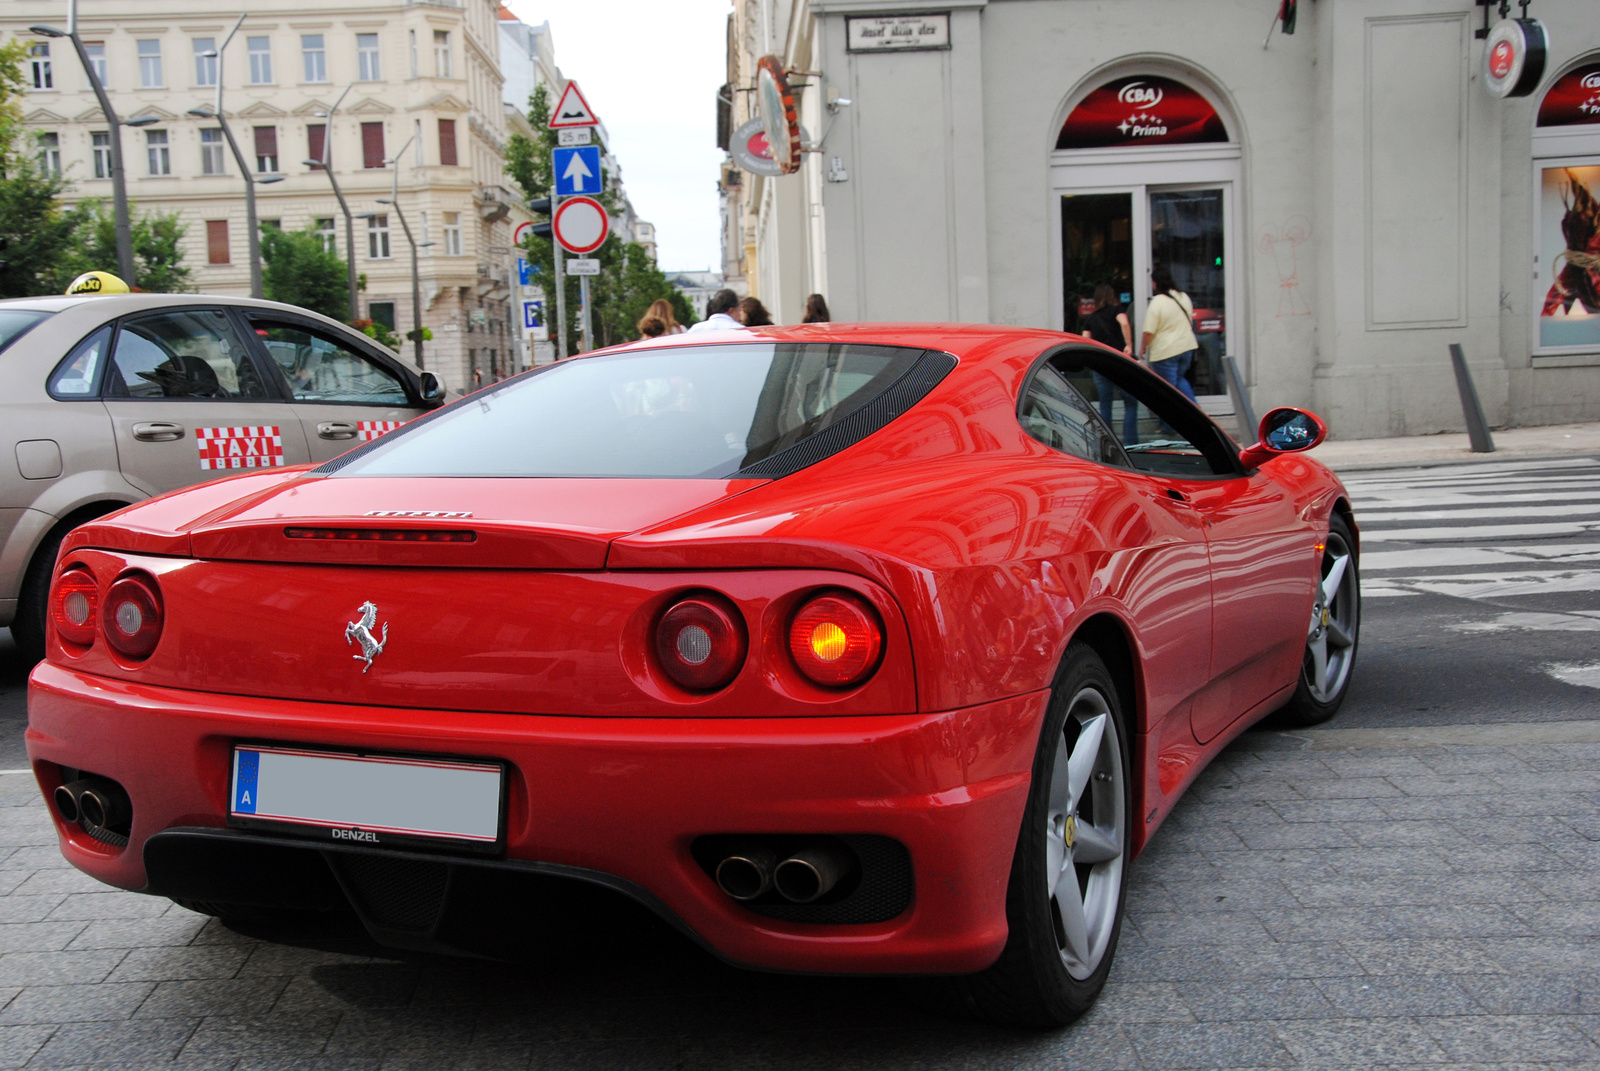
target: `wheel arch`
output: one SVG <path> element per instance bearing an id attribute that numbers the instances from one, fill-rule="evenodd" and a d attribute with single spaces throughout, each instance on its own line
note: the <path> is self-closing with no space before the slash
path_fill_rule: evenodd
<path id="1" fill-rule="evenodd" d="M 20 613 L 26 579 L 35 566 L 35 561 L 45 548 L 53 543 L 57 535 L 64 535 L 76 527 L 127 506 L 130 502 L 107 498 L 82 503 L 62 516 L 49 519 L 29 533 L 17 532 L 27 543 L 18 549 L 17 568 L 6 570 L 10 582 L 6 586 L 9 590 L 0 592 L 0 596 L 16 599 Z"/>
<path id="2" fill-rule="evenodd" d="M 1344 520 L 1350 531 L 1353 541 L 1352 550 L 1358 563 L 1360 558 L 1360 530 L 1355 520 L 1352 506 L 1346 496 L 1340 495 L 1335 500 L 1332 507 L 1332 514 L 1338 516 Z"/>

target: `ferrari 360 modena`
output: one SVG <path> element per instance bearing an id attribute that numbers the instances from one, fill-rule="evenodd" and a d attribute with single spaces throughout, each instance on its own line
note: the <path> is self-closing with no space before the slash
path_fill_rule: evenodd
<path id="1" fill-rule="evenodd" d="M 1265 715 L 1304 726 L 1333 716 L 1349 686 L 1359 629 L 1358 529 L 1342 484 L 1306 454 L 1326 432 L 1309 412 L 1276 408 L 1245 448 L 1146 366 L 1070 334 L 984 326 L 822 325 L 675 336 L 565 360 L 482 390 L 319 465 L 259 470 L 154 498 L 73 530 L 62 545 L 50 590 L 47 658 L 31 675 L 27 748 L 68 861 L 103 882 L 258 926 L 317 912 L 352 912 L 379 942 L 415 949 L 464 949 L 529 880 L 626 894 L 732 964 L 780 971 L 944 975 L 977 1015 L 1039 1025 L 1066 1023 L 1090 1006 L 1114 960 L 1130 864 L 1212 756 Z M 1123 442 L 1095 408 L 1136 406 L 1134 441 Z"/>

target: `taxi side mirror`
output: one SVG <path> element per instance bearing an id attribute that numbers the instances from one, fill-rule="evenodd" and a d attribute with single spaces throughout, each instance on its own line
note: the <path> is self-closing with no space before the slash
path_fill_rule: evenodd
<path id="1" fill-rule="evenodd" d="M 1239 458 L 1244 468 L 1251 469 L 1279 454 L 1309 450 L 1323 442 L 1327 434 L 1327 428 L 1320 419 L 1310 412 L 1292 407 L 1280 407 L 1270 411 L 1260 420 L 1258 442 L 1240 451 Z"/>
<path id="2" fill-rule="evenodd" d="M 443 404 L 446 392 L 444 386 L 432 371 L 421 371 L 419 379 L 421 401 L 425 407 L 434 408 Z"/>

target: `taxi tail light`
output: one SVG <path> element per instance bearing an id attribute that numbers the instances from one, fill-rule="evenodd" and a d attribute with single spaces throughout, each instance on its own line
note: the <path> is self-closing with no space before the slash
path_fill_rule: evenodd
<path id="1" fill-rule="evenodd" d="M 678 601 L 663 614 L 656 630 L 655 644 L 658 661 L 668 676 L 681 687 L 696 692 L 714 691 L 731 682 L 744 663 L 747 649 L 746 634 L 741 617 L 733 607 L 714 597 L 699 595 Z"/>
<path id="2" fill-rule="evenodd" d="M 94 641 L 99 595 L 99 584 L 88 571 L 80 567 L 66 569 L 58 578 L 50 604 L 52 620 L 58 634 L 66 642 L 81 646 L 90 646 Z"/>
<path id="3" fill-rule="evenodd" d="M 159 589 L 154 579 L 146 574 L 128 573 L 117 579 L 110 587 L 101 612 L 101 628 L 112 648 L 127 658 L 144 659 L 155 649 L 162 633 L 164 618 Z"/>
<path id="4" fill-rule="evenodd" d="M 877 667 L 883 647 L 882 627 L 874 610 L 861 597 L 845 592 L 831 592 L 808 601 L 796 612 L 789 629 L 789 650 L 797 668 L 809 680 L 825 687 L 845 687 L 858 684 L 870 677 Z"/>

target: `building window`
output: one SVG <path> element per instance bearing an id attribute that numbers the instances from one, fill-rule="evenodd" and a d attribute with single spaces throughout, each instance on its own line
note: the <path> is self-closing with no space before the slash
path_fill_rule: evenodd
<path id="1" fill-rule="evenodd" d="M 409 76 L 415 79 L 419 74 L 419 66 L 417 36 L 415 29 L 408 31 Z"/>
<path id="2" fill-rule="evenodd" d="M 199 87 L 215 86 L 217 82 L 217 62 L 215 38 L 194 38 L 192 42 L 195 61 L 195 84 Z"/>
<path id="3" fill-rule="evenodd" d="M 61 169 L 60 134 L 52 132 L 38 134 L 39 151 L 38 160 L 41 170 L 48 174 L 59 176 Z"/>
<path id="4" fill-rule="evenodd" d="M 444 212 L 443 220 L 444 256 L 462 256 L 462 235 L 460 223 L 460 214 L 455 212 Z"/>
<path id="5" fill-rule="evenodd" d="M 200 131 L 202 173 L 206 175 L 220 175 L 225 173 L 224 156 L 223 133 L 220 128 L 207 128 Z"/>
<path id="6" fill-rule="evenodd" d="M 36 43 L 29 46 L 31 80 L 32 88 L 36 90 L 49 90 L 54 88 L 52 66 L 50 56 L 50 47 L 48 43 Z"/>
<path id="7" fill-rule="evenodd" d="M 139 61 L 141 88 L 159 88 L 164 85 L 160 41 L 157 39 L 137 40 L 137 49 Z"/>
<path id="8" fill-rule="evenodd" d="M 425 159 L 422 122 L 419 118 L 413 122 L 413 140 L 414 166 L 421 167 L 425 165 Z"/>
<path id="9" fill-rule="evenodd" d="M 108 69 L 106 53 L 106 47 L 104 42 L 85 42 L 84 47 L 85 52 L 89 58 L 90 67 L 102 88 L 109 86 Z"/>
<path id="10" fill-rule="evenodd" d="M 321 161 L 325 160 L 326 134 L 326 124 L 308 124 L 307 128 L 308 160 Z"/>
<path id="11" fill-rule="evenodd" d="M 396 321 L 394 301 L 369 302 L 369 318 L 375 322 L 383 325 L 391 331 L 395 329 Z"/>
<path id="12" fill-rule="evenodd" d="M 439 119 L 438 124 L 439 152 L 440 164 L 446 166 L 458 166 L 458 159 L 456 136 L 456 121 L 449 119 Z"/>
<path id="13" fill-rule="evenodd" d="M 275 173 L 279 170 L 278 161 L 277 130 L 275 126 L 259 126 L 253 128 L 257 173 Z"/>
<path id="14" fill-rule="evenodd" d="M 390 246 L 390 234 L 387 215 L 375 215 L 368 218 L 368 233 L 369 259 L 387 259 L 391 257 Z"/>
<path id="15" fill-rule="evenodd" d="M 110 132 L 91 132 L 93 167 L 94 177 L 100 179 L 109 178 L 111 174 L 111 151 Z"/>
<path id="16" fill-rule="evenodd" d="M 429 213 L 426 209 L 419 212 L 419 219 L 417 241 L 419 257 L 428 257 L 432 255 L 432 243 L 429 239 Z"/>
<path id="17" fill-rule="evenodd" d="M 361 131 L 363 155 L 363 167 L 369 169 L 383 168 L 385 164 L 384 139 L 384 124 L 379 122 L 361 124 Z"/>
<path id="18" fill-rule="evenodd" d="M 337 255 L 337 244 L 335 226 L 335 221 L 333 217 L 318 217 L 315 222 L 317 236 L 322 242 L 324 250 L 330 254 Z"/>
<path id="19" fill-rule="evenodd" d="M 323 34 L 308 34 L 301 37 L 304 73 L 304 81 L 310 83 L 327 82 L 326 58 Z"/>
<path id="20" fill-rule="evenodd" d="M 270 36 L 252 36 L 247 39 L 250 73 L 250 83 L 256 85 L 271 84 L 273 80 Z"/>
<path id="21" fill-rule="evenodd" d="M 145 134 L 147 150 L 148 174 L 152 176 L 167 176 L 171 174 L 168 132 L 164 130 L 146 130 Z"/>
<path id="22" fill-rule="evenodd" d="M 381 81 L 381 73 L 378 42 L 378 35 L 374 33 L 357 35 L 359 81 Z"/>
<path id="23" fill-rule="evenodd" d="M 208 256 L 208 263 L 214 265 L 225 265 L 230 263 L 229 238 L 229 226 L 227 220 L 207 220 L 206 225 Z"/>
<path id="24" fill-rule="evenodd" d="M 448 78 L 453 77 L 450 43 L 450 35 L 448 31 L 434 31 L 433 35 L 436 75 L 442 78 Z"/>

